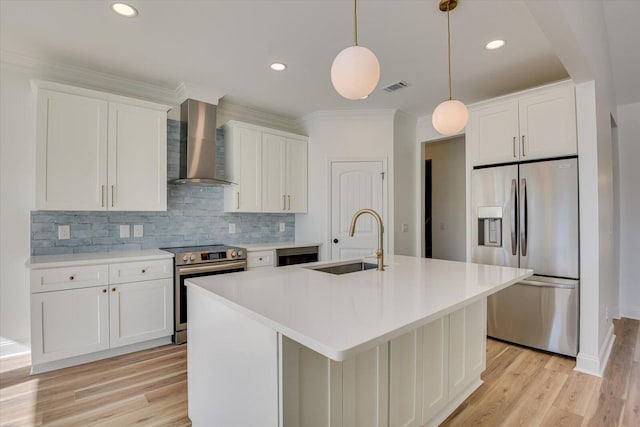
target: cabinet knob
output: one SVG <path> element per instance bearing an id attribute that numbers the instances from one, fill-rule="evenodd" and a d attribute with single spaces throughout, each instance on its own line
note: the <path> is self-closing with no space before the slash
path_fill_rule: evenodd
<path id="1" fill-rule="evenodd" d="M 259 261 L 262 261 L 264 259 L 261 257 L 259 257 Z"/>
<path id="2" fill-rule="evenodd" d="M 72 275 L 70 277 L 69 275 L 69 280 L 72 281 L 76 278 L 74 277 L 76 276 Z"/>
<path id="3" fill-rule="evenodd" d="M 116 292 L 116 288 L 115 287 L 111 289 L 113 291 L 111 292 Z"/>
<path id="4" fill-rule="evenodd" d="M 141 272 L 142 274 L 146 273 L 146 269 L 142 269 Z"/>
<path id="5" fill-rule="evenodd" d="M 333 241 L 333 243 L 337 244 L 339 241 L 337 238 L 334 238 Z"/>
<path id="6" fill-rule="evenodd" d="M 103 289 L 102 291 L 103 293 L 107 293 L 107 289 Z"/>

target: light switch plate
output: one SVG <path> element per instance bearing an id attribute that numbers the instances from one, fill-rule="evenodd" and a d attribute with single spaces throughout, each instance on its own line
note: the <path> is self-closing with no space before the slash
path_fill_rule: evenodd
<path id="1" fill-rule="evenodd" d="M 133 228 L 133 236 L 136 237 L 143 237 L 143 225 L 141 224 L 139 225 L 134 225 Z"/>
<path id="2" fill-rule="evenodd" d="M 130 236 L 130 226 L 128 225 L 120 225 L 120 238 L 129 238 Z"/>
<path id="3" fill-rule="evenodd" d="M 285 232 L 285 223 L 281 222 L 280 224 L 279 222 L 279 232 Z"/>
<path id="4" fill-rule="evenodd" d="M 229 233 L 232 234 L 236 233 L 236 224 L 232 223 L 229 223 Z"/>
<path id="5" fill-rule="evenodd" d="M 70 226 L 68 225 L 59 225 L 58 228 L 58 238 L 59 240 L 63 240 L 70 239 Z"/>

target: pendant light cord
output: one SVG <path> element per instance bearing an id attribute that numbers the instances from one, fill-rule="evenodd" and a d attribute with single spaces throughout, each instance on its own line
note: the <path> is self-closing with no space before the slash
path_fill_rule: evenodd
<path id="1" fill-rule="evenodd" d="M 357 46 L 358 44 L 357 33 L 357 0 L 354 0 L 354 46 Z"/>
<path id="2" fill-rule="evenodd" d="M 452 86 L 451 81 L 451 44 L 450 21 L 450 4 L 448 1 L 447 6 L 447 22 L 448 44 L 448 78 L 449 96 L 449 100 L 452 100 L 451 87 Z"/>

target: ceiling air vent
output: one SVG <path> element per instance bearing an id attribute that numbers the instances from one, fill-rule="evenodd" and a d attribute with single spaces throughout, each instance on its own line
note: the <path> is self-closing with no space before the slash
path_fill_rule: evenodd
<path id="1" fill-rule="evenodd" d="M 386 87 L 384 87 L 384 90 L 388 92 L 394 92 L 401 89 L 405 88 L 409 86 L 407 82 L 403 81 L 399 81 L 397 82 L 392 84 Z"/>

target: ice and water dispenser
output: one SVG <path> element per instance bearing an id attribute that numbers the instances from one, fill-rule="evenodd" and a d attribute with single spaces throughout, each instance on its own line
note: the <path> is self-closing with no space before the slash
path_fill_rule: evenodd
<path id="1" fill-rule="evenodd" d="M 495 207 L 491 206 L 487 207 L 478 207 L 478 246 L 502 247 L 502 214 L 503 208 L 499 206 Z"/>

